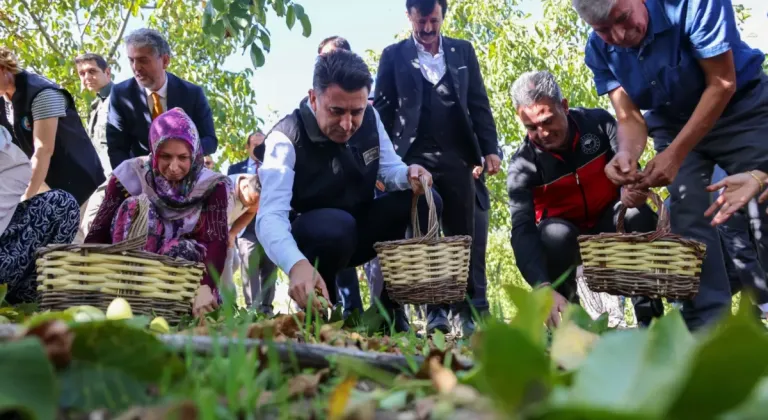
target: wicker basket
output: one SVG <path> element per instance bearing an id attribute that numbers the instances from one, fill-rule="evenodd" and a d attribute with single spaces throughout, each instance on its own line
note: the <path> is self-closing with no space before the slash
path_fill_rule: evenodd
<path id="1" fill-rule="evenodd" d="M 431 189 L 425 186 L 425 194 L 429 209 L 428 222 L 429 226 L 427 234 L 422 236 L 419 225 L 418 210 L 418 196 L 413 197 L 411 215 L 414 238 L 409 239 L 374 243 L 374 248 L 378 255 L 388 294 L 393 300 L 401 304 L 428 304 L 451 303 L 463 300 L 466 294 L 471 242 L 471 236 L 439 237 L 439 225 Z M 426 182 L 422 178 L 421 183 L 426 186 Z"/>
<path id="2" fill-rule="evenodd" d="M 624 234 L 624 220 L 626 208 L 622 205 L 618 218 L 617 233 L 603 233 L 595 235 L 580 235 L 579 239 L 585 279 L 591 291 L 631 297 L 644 296 L 655 298 L 664 297 L 672 299 L 689 299 L 698 292 L 700 271 L 706 248 L 704 244 L 670 233 L 669 214 L 659 196 L 652 192 L 650 197 L 660 213 L 655 232 Z"/>
<path id="3" fill-rule="evenodd" d="M 178 322 L 181 317 L 191 312 L 191 303 L 203 274 L 203 265 L 139 250 L 144 245 L 145 237 L 138 237 L 115 245 L 75 244 L 56 245 L 40 248 L 37 252 L 37 277 L 41 309 L 62 310 L 75 306 L 88 305 L 97 307 L 105 311 L 114 298 L 121 297 L 128 301 L 135 315 L 164 316 L 171 323 Z"/>

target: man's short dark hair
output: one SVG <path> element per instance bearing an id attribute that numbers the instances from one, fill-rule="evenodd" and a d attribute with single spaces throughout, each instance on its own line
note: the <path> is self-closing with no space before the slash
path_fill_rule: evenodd
<path id="1" fill-rule="evenodd" d="M 370 93 L 372 82 L 372 77 L 369 69 L 361 57 L 349 51 L 338 49 L 326 54 L 318 56 L 315 66 L 313 80 L 313 88 L 318 93 L 323 93 L 331 85 L 337 85 L 347 92 L 354 92 L 366 87 Z"/>
<path id="2" fill-rule="evenodd" d="M 319 44 L 318 49 L 318 54 L 321 54 L 322 50 L 326 45 L 331 44 L 337 49 L 343 49 L 351 52 L 351 48 L 349 42 L 345 38 L 338 36 L 332 36 L 327 38 L 326 38 Z"/>
<path id="3" fill-rule="evenodd" d="M 436 4 L 441 5 L 443 17 L 447 13 L 448 7 L 447 0 L 406 0 L 406 9 L 409 14 L 414 7 L 422 16 L 426 16 L 432 13 L 434 9 Z"/>
<path id="4" fill-rule="evenodd" d="M 85 53 L 80 55 L 75 58 L 75 65 L 90 61 L 94 61 L 97 65 L 102 71 L 106 71 L 108 65 L 105 59 L 100 55 L 93 53 Z"/>

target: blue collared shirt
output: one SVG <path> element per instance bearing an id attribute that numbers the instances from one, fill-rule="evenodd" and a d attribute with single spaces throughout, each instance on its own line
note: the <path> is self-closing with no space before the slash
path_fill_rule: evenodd
<path id="1" fill-rule="evenodd" d="M 590 34 L 585 53 L 585 62 L 592 71 L 598 94 L 603 95 L 621 86 L 640 109 L 658 111 L 683 118 L 691 116 L 705 88 L 705 76 L 697 60 L 718 56 L 729 50 L 733 51 L 738 90 L 760 74 L 765 55 L 759 50 L 750 48 L 741 38 L 734 16 L 731 0 L 646 0 L 645 4 L 648 10 L 649 20 L 646 37 L 638 48 L 623 48 L 607 44 L 594 32 Z"/>

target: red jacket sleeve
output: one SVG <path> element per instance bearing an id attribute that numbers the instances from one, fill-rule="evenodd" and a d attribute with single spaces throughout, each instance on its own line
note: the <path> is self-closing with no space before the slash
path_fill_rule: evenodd
<path id="1" fill-rule="evenodd" d="M 217 291 L 217 285 L 213 278 L 218 279 L 224 268 L 227 251 L 228 228 L 227 221 L 227 204 L 228 196 L 226 187 L 224 183 L 220 183 L 209 196 L 203 205 L 200 220 L 196 229 L 194 239 L 206 247 L 206 253 L 203 263 L 206 269 L 201 284 L 210 286 L 213 292 Z"/>
<path id="2" fill-rule="evenodd" d="M 112 221 L 120 206 L 128 196 L 128 194 L 123 187 L 114 176 L 111 176 L 105 190 L 105 197 L 92 223 L 87 236 L 83 242 L 87 243 L 108 244 L 112 243 L 111 229 Z"/>

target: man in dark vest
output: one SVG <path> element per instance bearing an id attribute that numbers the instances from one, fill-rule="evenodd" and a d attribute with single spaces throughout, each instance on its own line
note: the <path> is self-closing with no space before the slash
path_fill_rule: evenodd
<path id="1" fill-rule="evenodd" d="M 332 304 L 337 300 L 335 277 L 342 269 L 362 264 L 375 256 L 374 242 L 404 239 L 409 222 L 413 195 L 424 192 L 418 178 L 424 177 L 427 185 L 431 185 L 431 174 L 419 165 L 406 166 L 397 155 L 376 111 L 367 101 L 372 81 L 368 68 L 362 59 L 353 53 L 340 49 L 318 57 L 314 68 L 313 88 L 295 111 L 277 123 L 267 137 L 264 161 L 258 172 L 263 186 L 256 224 L 257 235 L 267 254 L 290 278 L 289 294 L 299 306 L 306 307 L 310 296 L 317 290 Z M 408 324 L 399 306 L 390 300 L 385 288 L 381 296 L 382 304 L 394 318 L 396 331 L 408 331 Z M 388 193 L 373 197 L 377 179 L 382 181 Z M 422 197 L 419 204 L 422 216 L 426 216 L 426 205 Z M 439 198 L 435 193 L 438 212 L 441 206 Z M 426 217 L 420 226 L 427 227 Z"/>
<path id="2" fill-rule="evenodd" d="M 559 325 L 561 313 L 569 302 L 577 303 L 576 267 L 580 264 L 579 235 L 616 231 L 617 213 L 621 203 L 628 207 L 625 222 L 627 232 L 646 232 L 655 230 L 657 220 L 654 211 L 646 204 L 647 192 L 615 187 L 605 173 L 605 167 L 615 154 L 617 132 L 615 119 L 604 109 L 569 108 L 553 75 L 545 71 L 524 73 L 512 86 L 513 104 L 527 131 L 526 137 L 510 161 L 507 184 L 512 222 L 511 242 L 517 265 L 525 280 L 533 287 L 549 287 L 565 273 L 569 273 L 564 283 L 555 289 L 548 325 Z M 639 324 L 647 325 L 653 317 L 663 315 L 663 307 L 658 300 L 653 302 L 646 299 L 635 299 L 635 310 Z"/>
<path id="3" fill-rule="evenodd" d="M 473 235 L 475 187 L 472 171 L 474 167 L 485 164 L 489 175 L 497 173 L 500 167 L 496 129 L 475 52 L 470 42 L 441 36 L 440 28 L 448 7 L 446 0 L 406 0 L 406 7 L 413 30 L 412 37 L 390 46 L 383 51 L 378 68 L 374 103 L 397 152 L 406 163 L 417 163 L 427 168 L 435 177 L 435 186 L 445 203 L 442 225 L 446 235 Z M 428 332 L 435 330 L 450 331 L 446 305 L 428 306 Z M 470 273 L 467 291 L 473 299 L 474 280 Z"/>
<path id="4" fill-rule="evenodd" d="M 20 68 L 13 54 L 6 47 L 0 47 L 0 96 L 4 97 L 5 108 L 0 111 L 0 122 L 13 136 L 13 141 L 30 158 L 32 165 L 32 177 L 22 200 L 29 199 L 47 186 L 51 189 L 62 189 L 74 196 L 83 211 L 83 205 L 105 179 L 104 172 L 97 153 L 90 140 L 79 116 L 73 99 L 70 93 L 55 83 L 41 76 L 27 72 Z"/>

